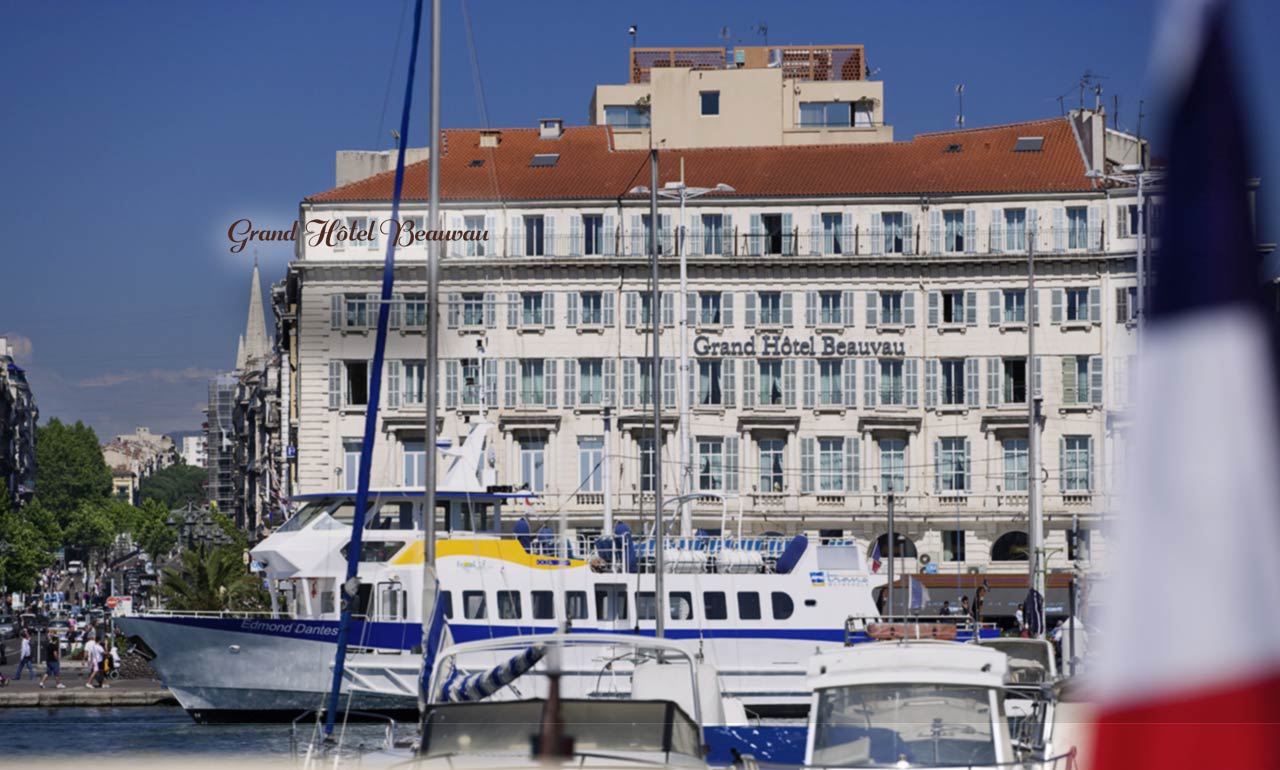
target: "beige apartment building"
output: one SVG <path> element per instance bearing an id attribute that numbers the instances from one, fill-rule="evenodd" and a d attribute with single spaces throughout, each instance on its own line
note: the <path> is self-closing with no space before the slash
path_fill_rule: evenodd
<path id="1" fill-rule="evenodd" d="M 373 470 L 374 489 L 422 486 L 425 376 L 439 377 L 441 437 L 457 440 L 482 413 L 496 426 L 498 479 L 539 492 L 538 517 L 565 510 L 580 533 L 600 528 L 607 473 L 615 516 L 636 526 L 651 517 L 654 485 L 678 492 L 678 253 L 681 237 L 689 265 L 688 306 L 693 490 L 739 496 L 745 530 L 853 537 L 870 549 L 886 532 L 886 498 L 892 491 L 908 569 L 924 569 L 925 557 L 943 570 L 1025 571 L 1028 494 L 1028 399 L 1042 397 L 1041 458 L 1049 565 L 1103 569 L 1106 543 L 1099 527 L 1118 501 L 1115 481 L 1123 465 L 1136 316 L 1137 199 L 1134 188 L 1101 183 L 1091 170 L 1114 171 L 1135 140 L 1105 128 L 1103 114 L 1086 111 L 1048 120 L 922 135 L 904 142 L 854 140 L 839 130 L 829 142 L 797 141 L 786 124 L 763 147 L 752 138 L 711 147 L 717 134 L 679 126 L 702 106 L 687 79 L 718 83 L 726 112 L 735 88 L 773 90 L 786 69 L 655 68 L 630 86 L 597 88 L 594 126 L 447 131 L 441 162 L 443 224 L 485 232 L 489 240 L 449 243 L 442 263 L 441 368 L 425 370 L 425 245 L 400 249 Z M 352 488 L 368 396 L 386 231 L 374 242 L 299 243 L 284 286 L 274 293 L 289 397 L 285 421 L 296 493 Z M 690 201 L 683 220 L 670 199 L 660 204 L 662 301 L 651 304 L 648 196 L 629 192 L 650 179 L 646 153 L 603 114 L 619 90 L 652 86 L 653 125 L 669 139 L 659 155 L 661 181 L 734 188 Z M 389 219 L 393 176 L 386 172 L 309 197 L 300 204 L 301 221 L 334 220 L 358 230 Z M 407 169 L 402 217 L 421 229 L 426 215 L 426 161 Z M 692 506 L 697 528 L 720 528 L 721 503 L 709 495 Z M 858 77 L 836 83 L 801 81 L 801 90 L 822 85 L 874 87 L 873 133 L 883 131 L 878 86 Z M 654 464 L 651 404 L 663 404 L 663 463 Z M 1035 252 L 1037 312 L 1026 294 L 1028 259 Z M 1027 366 L 1028 329 L 1036 328 L 1037 366 Z M 649 363 L 654 343 L 664 356 L 659 373 Z M 649 325 L 656 311 L 661 329 L 656 340 Z"/>

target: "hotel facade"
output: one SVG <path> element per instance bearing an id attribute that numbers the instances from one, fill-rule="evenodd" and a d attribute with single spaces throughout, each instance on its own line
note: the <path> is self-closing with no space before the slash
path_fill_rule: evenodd
<path id="1" fill-rule="evenodd" d="M 445 131 L 441 161 L 442 227 L 486 233 L 487 238 L 442 245 L 439 370 L 425 370 L 425 243 L 399 249 L 371 486 L 379 490 L 423 485 L 425 376 L 438 377 L 440 436 L 456 441 L 481 414 L 495 425 L 497 478 L 541 494 L 529 517 L 550 518 L 563 509 L 580 534 L 599 530 L 608 487 L 615 518 L 637 527 L 652 518 L 655 485 L 668 497 L 679 493 L 680 325 L 687 323 L 690 460 L 693 491 L 729 495 L 730 528 L 741 505 L 744 531 L 854 538 L 870 552 L 884 535 L 891 492 L 906 570 L 1025 572 L 1030 473 L 1042 478 L 1048 566 L 1105 572 L 1105 521 L 1118 502 L 1136 338 L 1139 204 L 1135 188 L 1103 177 L 1146 158 L 1142 142 L 1106 127 L 1102 111 L 1077 111 L 1060 118 L 888 140 L 880 84 L 862 80 L 863 69 L 808 71 L 769 66 L 675 66 L 643 72 L 633 51 L 632 84 L 597 88 L 590 127 L 545 120 L 536 128 Z M 295 494 L 353 488 L 368 394 L 394 174 L 385 171 L 307 198 L 300 205 L 300 223 L 334 221 L 376 237 L 325 244 L 301 236 L 284 284 L 275 293 L 289 486 Z M 772 146 L 713 142 L 714 132 L 678 128 L 749 101 L 729 92 L 744 74 L 743 89 L 824 90 L 821 107 L 791 96 L 778 103 L 781 138 Z M 660 184 L 731 188 L 679 204 L 664 197 L 660 205 L 661 300 L 651 304 L 648 195 L 633 191 L 650 180 L 648 141 L 659 141 Z M 425 227 L 428 162 L 407 168 L 401 219 Z M 697 529 L 720 529 L 722 502 L 709 493 L 691 506 Z M 1028 469 L 1028 400 L 1040 398 L 1040 468 Z M 662 404 L 662 463 L 654 462 L 652 403 Z M 680 247 L 688 257 L 688 292 L 680 302 Z M 1159 216 L 1158 198 L 1147 196 L 1148 230 Z M 1028 330 L 1035 328 L 1036 365 L 1028 366 Z M 1026 294 L 1031 255 L 1035 265 L 1035 303 Z M 650 365 L 655 343 L 663 357 L 658 373 Z M 683 109 L 670 129 L 659 117 Z M 607 103 L 621 87 L 623 104 Z"/>

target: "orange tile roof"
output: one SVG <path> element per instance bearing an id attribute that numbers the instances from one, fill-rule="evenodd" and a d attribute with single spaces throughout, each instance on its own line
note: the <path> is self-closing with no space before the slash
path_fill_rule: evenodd
<path id="1" fill-rule="evenodd" d="M 686 178 L 702 184 L 727 183 L 738 191 L 730 197 L 763 197 L 1075 192 L 1093 190 L 1071 123 L 1064 117 L 1015 124 L 923 134 L 905 142 L 845 145 L 664 150 L 660 157 L 661 184 L 678 178 L 680 158 L 684 158 Z M 601 126 L 567 127 L 559 139 L 540 139 L 538 128 L 502 129 L 498 148 L 480 148 L 478 129 L 447 130 L 441 175 L 442 201 L 614 199 L 649 181 L 647 150 L 613 150 L 611 129 Z M 387 172 L 306 198 L 315 203 L 390 200 L 395 172 Z M 407 167 L 404 194 L 406 200 L 427 199 L 428 160 Z M 1017 138 L 1025 136 L 1044 136 L 1042 152 L 1013 152 Z M 559 161 L 552 167 L 530 167 L 536 153 L 559 153 Z M 946 151 L 953 144 L 961 145 L 958 152 Z"/>

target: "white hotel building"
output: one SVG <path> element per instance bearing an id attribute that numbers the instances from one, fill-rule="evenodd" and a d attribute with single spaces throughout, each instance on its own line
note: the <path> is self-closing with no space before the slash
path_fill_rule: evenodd
<path id="1" fill-rule="evenodd" d="M 740 494 L 748 530 L 853 537 L 867 546 L 886 532 L 886 492 L 895 492 L 897 529 L 909 539 L 907 570 L 924 554 L 943 570 L 1024 571 L 1028 497 L 1028 397 L 1043 395 L 1041 454 L 1048 563 L 1103 569 L 1106 537 L 1098 530 L 1117 501 L 1116 478 L 1124 463 L 1128 375 L 1135 346 L 1137 200 L 1134 188 L 1099 182 L 1092 176 L 1144 158 L 1146 148 L 1090 110 L 1028 123 L 944 132 L 895 143 L 883 121 L 882 84 L 862 80 L 859 48 L 856 70 L 750 66 L 757 54 L 729 56 L 730 69 L 671 57 L 687 67 L 633 68 L 632 84 L 597 88 L 592 126 L 446 131 L 441 170 L 444 225 L 488 231 L 488 242 L 449 244 L 442 262 L 441 369 L 424 373 L 425 245 L 400 250 L 373 475 L 374 489 L 422 485 L 424 376 L 439 376 L 441 437 L 463 436 L 484 403 L 500 437 L 494 458 L 500 480 L 540 492 L 537 517 L 565 509 L 580 532 L 601 526 L 603 474 L 610 474 L 615 516 L 632 524 L 652 518 L 652 491 L 660 476 L 666 495 L 677 493 L 678 233 L 684 228 L 688 258 L 692 461 L 697 489 Z M 352 488 L 364 420 L 386 235 L 374 242 L 316 246 L 301 238 L 284 286 L 275 292 L 289 408 L 285 420 L 295 493 Z M 684 177 L 690 186 L 730 185 L 735 191 L 691 200 L 682 223 L 675 202 L 662 200 L 661 372 L 650 372 L 648 198 L 628 191 L 649 181 L 648 141 L 660 141 L 661 184 Z M 340 157 L 340 187 L 302 201 L 300 221 L 339 219 L 356 227 L 389 219 L 393 172 L 352 180 Z M 402 216 L 422 222 L 426 210 L 427 162 L 408 167 Z M 663 463 L 653 468 L 651 400 L 663 402 Z M 720 504 L 711 499 L 694 505 L 696 527 L 720 527 Z M 1028 254 L 1034 248 L 1039 312 L 1032 317 L 1026 297 Z M 742 105 L 770 131 L 739 138 Z M 738 89 L 787 94 L 779 103 L 745 99 Z M 1028 324 L 1036 325 L 1037 367 L 1027 370 Z M 614 414 L 607 465 L 602 465 L 605 408 Z M 852 49 L 802 50 L 812 60 Z M 391 154 L 359 158 L 365 165 L 395 160 Z"/>

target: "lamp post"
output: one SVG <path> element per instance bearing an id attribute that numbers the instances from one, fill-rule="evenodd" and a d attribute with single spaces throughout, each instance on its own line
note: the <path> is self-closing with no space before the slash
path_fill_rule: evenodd
<path id="1" fill-rule="evenodd" d="M 736 189 L 722 182 L 711 188 L 699 187 L 688 187 L 683 180 L 683 158 L 681 168 L 681 181 L 668 183 L 657 192 L 657 196 L 680 201 L 678 243 L 680 282 L 677 308 L 680 352 L 677 389 L 679 416 L 678 429 L 679 461 L 681 485 L 679 492 L 684 498 L 681 504 L 681 528 L 683 537 L 692 534 L 692 511 L 690 494 L 693 488 L 692 441 L 690 429 L 690 415 L 692 395 L 689 391 L 690 369 L 688 338 L 688 327 L 687 286 L 688 282 L 685 216 L 687 201 L 711 193 L 734 193 Z M 631 194 L 652 194 L 649 188 L 641 186 L 631 190 Z M 657 228 L 657 221 L 651 223 L 651 228 Z"/>

